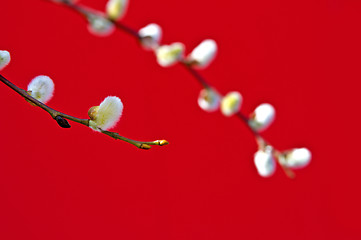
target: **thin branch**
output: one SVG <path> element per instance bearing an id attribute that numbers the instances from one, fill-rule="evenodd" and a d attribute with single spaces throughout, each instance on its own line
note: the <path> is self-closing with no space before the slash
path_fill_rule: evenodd
<path id="1" fill-rule="evenodd" d="M 203 76 L 190 65 L 186 62 L 185 61 L 181 61 L 181 63 L 190 74 L 205 88 L 207 89 L 211 89 L 215 90 L 207 81 Z"/>
<path id="2" fill-rule="evenodd" d="M 31 105 L 36 106 L 44 110 L 50 114 L 52 118 L 56 120 L 59 125 L 64 128 L 69 128 L 70 126 L 65 119 L 84 125 L 89 127 L 89 119 L 81 119 L 58 111 L 53 109 L 29 95 L 27 91 L 18 87 L 0 74 L 0 81 L 2 82 L 17 93 L 23 97 L 28 101 Z M 103 130 L 99 129 L 101 133 L 109 136 L 115 139 L 118 139 L 131 144 L 141 149 L 151 149 L 150 145 L 156 145 L 163 146 L 169 143 L 165 140 L 157 140 L 149 142 L 145 142 L 129 139 L 119 135 L 118 133 Z"/>
<path id="3" fill-rule="evenodd" d="M 120 22 L 113 20 L 111 20 L 118 29 L 120 29 L 134 37 L 138 40 L 140 40 L 140 37 L 137 31 L 130 27 Z"/>
<path id="4" fill-rule="evenodd" d="M 208 83 L 208 81 L 186 61 L 182 58 L 179 62 L 203 87 L 207 89 L 211 89 L 216 92 L 221 96 L 222 96 L 215 87 Z M 260 149 L 261 149 L 267 145 L 270 145 L 268 141 L 267 142 L 263 136 L 250 125 L 249 118 L 244 114 L 240 110 L 234 115 L 242 121 L 253 134 Z M 72 3 L 67 0 L 63 0 L 64 5 L 67 6 L 74 11 L 78 13 L 86 18 L 88 14 L 97 12 L 94 10 L 79 4 Z M 116 28 L 122 31 L 139 40 L 140 40 L 140 36 L 136 30 L 118 21 L 115 21 L 109 18 L 105 15 L 101 15 L 104 17 L 115 25 Z M 277 161 L 278 165 L 280 165 L 285 172 L 288 177 L 293 178 L 295 175 L 293 171 L 285 166 L 284 166 Z M 102 132 L 108 135 L 113 137 L 117 137 L 117 135 Z M 279 150 L 274 149 L 275 153 L 279 153 Z M 122 140 L 126 141 L 125 139 Z"/>
<path id="5" fill-rule="evenodd" d="M 211 86 L 203 76 L 190 65 L 185 61 L 181 61 L 181 63 L 186 69 L 202 86 L 207 89 L 211 89 L 217 91 L 220 96 L 223 96 L 212 86 Z M 237 117 L 246 124 L 247 128 L 251 131 L 256 138 L 261 138 L 264 142 L 268 142 L 260 135 L 260 133 L 256 131 L 251 127 L 249 123 L 249 119 L 246 115 L 239 111 L 235 114 L 236 116 Z"/>
<path id="6" fill-rule="evenodd" d="M 82 15 L 87 20 L 88 15 L 92 13 L 95 14 L 101 14 L 101 12 L 98 12 L 92 9 L 79 4 L 76 4 L 66 1 L 62 3 L 64 4 L 63 5 L 68 7 L 70 9 Z M 107 19 L 110 21 L 119 29 L 125 32 L 138 40 L 140 39 L 140 37 L 137 31 L 130 27 L 118 21 L 113 20 L 111 19 Z M 102 16 L 106 18 L 108 17 L 104 16 Z"/>

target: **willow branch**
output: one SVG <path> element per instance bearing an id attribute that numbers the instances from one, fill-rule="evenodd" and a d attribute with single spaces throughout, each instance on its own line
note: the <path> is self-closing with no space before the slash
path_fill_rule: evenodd
<path id="1" fill-rule="evenodd" d="M 64 1 L 62 5 L 66 6 L 67 7 L 73 11 L 81 15 L 86 19 L 87 19 L 88 15 L 93 13 L 94 14 L 99 14 L 99 12 L 85 6 L 79 4 L 75 4 L 67 1 Z M 116 26 L 116 28 L 120 30 L 125 32 L 138 40 L 140 39 L 138 32 L 131 27 L 128 26 L 118 21 L 116 21 L 112 19 L 110 19 L 105 16 L 104 17 L 106 18 Z M 47 0 L 50 1 L 52 0 Z"/>
<path id="2" fill-rule="evenodd" d="M 26 99 L 31 105 L 36 106 L 44 110 L 49 113 L 54 120 L 56 120 L 59 125 L 64 128 L 70 128 L 69 123 L 65 119 L 84 125 L 89 127 L 89 119 L 83 119 L 79 118 L 63 113 L 51 108 L 45 104 L 32 97 L 26 90 L 20 88 L 8 80 L 0 74 L 0 81 L 6 85 L 20 95 Z M 131 144 L 141 149 L 151 149 L 150 145 L 157 145 L 161 146 L 169 144 L 166 140 L 158 140 L 147 142 L 138 141 L 134 140 L 121 136 L 117 133 L 103 130 L 100 129 L 100 132 L 113 138 L 118 139 Z"/>
<path id="3" fill-rule="evenodd" d="M 211 89 L 217 91 L 219 95 L 223 97 L 217 90 L 217 89 L 210 84 L 208 82 L 203 76 L 185 61 L 181 61 L 181 63 L 190 74 L 205 88 L 207 89 Z M 239 111 L 234 115 L 237 117 L 246 124 L 247 128 L 251 131 L 256 138 L 262 138 L 264 142 L 266 142 L 265 138 L 261 136 L 259 132 L 255 131 L 250 125 L 249 123 L 249 119 L 246 115 Z"/>
<path id="4" fill-rule="evenodd" d="M 217 92 L 221 96 L 222 96 L 217 89 L 213 86 L 195 69 L 188 62 L 183 59 L 182 58 L 179 62 L 203 87 L 207 89 L 211 89 Z M 244 114 L 240 110 L 234 115 L 244 123 L 254 136 L 259 147 L 270 145 L 268 141 L 257 131 L 250 126 L 249 118 Z M 112 22 L 117 29 L 126 33 L 138 40 L 142 39 L 141 38 L 136 30 L 130 27 L 119 21 L 112 20 L 105 15 L 103 17 Z M 63 5 L 68 7 L 72 10 L 87 18 L 88 13 L 89 14 L 97 12 L 94 10 L 79 4 L 72 3 L 66 0 L 63 0 Z M 295 176 L 292 170 L 282 165 L 277 161 L 278 165 L 280 165 L 288 177 L 292 178 Z M 106 132 L 102 132 L 112 137 L 117 137 L 117 134 L 110 134 Z M 273 150 L 276 154 L 280 152 L 276 149 Z"/>

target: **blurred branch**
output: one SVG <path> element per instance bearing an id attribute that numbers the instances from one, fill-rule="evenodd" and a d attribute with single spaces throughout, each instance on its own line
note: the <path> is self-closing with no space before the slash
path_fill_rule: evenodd
<path id="1" fill-rule="evenodd" d="M 281 152 L 276 149 L 267 141 L 261 136 L 260 132 L 261 126 L 256 126 L 252 115 L 249 117 L 242 113 L 238 108 L 238 110 L 229 114 L 224 112 L 223 113 L 224 115 L 229 116 L 234 115 L 244 123 L 254 136 L 258 145 L 258 151 L 255 155 L 255 163 L 260 175 L 264 176 L 264 177 L 272 175 L 274 171 L 274 158 L 277 159 L 276 163 L 281 166 L 288 177 L 293 178 L 295 175 L 291 168 L 293 165 L 288 163 L 286 152 L 291 152 L 289 151 Z M 82 5 L 78 4 L 70 0 L 58 0 L 57 3 L 61 2 L 63 6 L 65 6 L 83 16 L 89 22 L 94 15 L 113 25 L 117 29 L 126 33 L 139 41 L 145 40 L 145 37 L 140 35 L 140 32 L 119 21 L 120 17 L 114 17 L 116 18 L 110 16 L 107 8 L 107 13 L 100 12 Z M 183 57 L 182 54 L 178 55 L 178 52 L 183 50 L 181 44 L 175 43 L 173 44 L 178 44 L 176 48 L 173 46 L 173 50 L 165 50 L 169 52 L 167 53 L 162 52 L 162 54 L 173 54 L 178 56 L 178 61 L 202 86 L 206 90 L 223 99 L 227 99 L 228 95 L 224 96 L 213 86 L 195 69 L 193 60 L 188 59 Z M 308 149 L 302 149 L 301 152 L 306 154 L 296 159 L 298 163 L 292 162 L 298 166 L 308 164 L 311 157 L 310 153 Z M 260 160 L 267 174 L 262 174 L 256 159 L 259 152 L 261 152 L 260 156 L 265 152 L 267 159 Z M 241 98 L 240 93 L 237 97 L 238 92 L 233 95 L 228 103 L 233 107 L 238 104 Z M 157 55 L 162 49 L 163 51 L 165 47 L 159 46 L 151 46 L 150 49 L 154 50 Z M 173 63 L 161 62 L 157 62 L 163 66 L 169 66 Z M 118 12 L 120 16 L 124 13 L 124 6 L 122 6 L 123 9 Z M 102 132 L 116 138 L 117 135 L 106 133 L 108 132 Z M 108 3 L 117 1 L 109 0 Z M 279 161 L 282 157 L 283 162 Z M 206 94 L 205 99 L 209 97 Z M 124 0 L 119 0 L 118 3 L 122 1 Z M 294 159 L 289 160 L 294 162 Z M 53 0 L 47 0 L 53 2 Z M 295 150 L 300 150 L 298 149 L 292 149 Z"/>

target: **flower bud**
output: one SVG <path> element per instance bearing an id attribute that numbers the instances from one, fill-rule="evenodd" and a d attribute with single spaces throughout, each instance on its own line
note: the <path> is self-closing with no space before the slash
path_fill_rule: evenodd
<path id="1" fill-rule="evenodd" d="M 207 39 L 203 41 L 189 54 L 187 58 L 187 62 L 192 65 L 196 66 L 200 68 L 203 68 L 209 65 L 210 62 L 214 59 L 217 52 L 217 45 L 215 41 L 211 39 Z"/>
<path id="2" fill-rule="evenodd" d="M 49 76 L 40 75 L 31 80 L 31 81 L 28 86 L 27 91 L 28 89 L 28 94 L 32 96 L 32 97 L 45 104 L 47 102 L 52 98 L 54 90 L 54 84 L 51 78 L 47 77 Z"/>
<path id="3" fill-rule="evenodd" d="M 242 96 L 239 92 L 235 91 L 229 93 L 224 97 L 222 98 L 221 105 L 221 111 L 224 115 L 229 117 L 233 115 L 239 111 L 242 103 Z"/>
<path id="4" fill-rule="evenodd" d="M 91 120 L 95 120 L 98 112 L 99 110 L 99 106 L 95 106 L 91 107 L 88 111 L 88 115 Z"/>
<path id="5" fill-rule="evenodd" d="M 88 113 L 91 120 L 89 122 L 89 127 L 90 127 L 95 130 L 99 131 L 99 129 L 103 130 L 107 130 L 115 126 L 116 124 L 119 120 L 122 114 L 123 109 L 123 105 L 121 101 L 118 97 L 110 96 L 106 98 L 105 98 L 102 103 L 98 106 L 93 107 L 89 109 Z"/>
<path id="6" fill-rule="evenodd" d="M 91 14 L 87 14 L 88 22 L 89 20 L 88 30 L 93 34 L 97 36 L 104 37 L 108 36 L 114 32 L 115 28 L 114 24 L 110 21 L 104 17 L 98 14 L 97 14 L 89 13 Z"/>
<path id="7" fill-rule="evenodd" d="M 205 111 L 210 112 L 216 111 L 219 107 L 221 99 L 220 95 L 212 89 L 206 88 L 200 91 L 198 99 L 198 103 L 199 107 Z"/>
<path id="8" fill-rule="evenodd" d="M 264 104 L 259 105 L 251 115 L 249 122 L 250 126 L 255 130 L 258 131 L 262 131 L 269 127 L 270 125 L 273 121 L 275 117 L 275 110 L 273 106 L 267 103 L 262 103 Z"/>
<path id="9" fill-rule="evenodd" d="M 265 177 L 269 177 L 274 174 L 276 168 L 276 164 L 273 155 L 273 151 L 272 147 L 268 146 L 263 150 L 263 148 L 261 151 L 261 149 L 256 152 L 254 156 L 254 162 L 257 170 L 260 176 Z"/>
<path id="10" fill-rule="evenodd" d="M 139 30 L 138 33 L 141 39 L 141 42 L 144 48 L 149 49 L 154 49 L 159 46 L 160 40 L 161 40 L 162 30 L 159 25 L 155 24 L 156 23 L 151 23 L 144 27 Z"/>
<path id="11" fill-rule="evenodd" d="M 279 160 L 280 164 L 293 169 L 297 169 L 302 168 L 308 165 L 311 160 L 311 152 L 306 148 L 296 148 L 291 150 L 283 152 L 279 157 Z"/>
<path id="12" fill-rule="evenodd" d="M 2 50 L 4 51 L 0 51 L 0 70 L 1 70 L 6 67 L 9 63 L 11 59 L 10 54 L 8 51 Z"/>
<path id="13" fill-rule="evenodd" d="M 163 45 L 157 48 L 155 54 L 156 52 L 157 61 L 161 66 L 166 67 L 170 66 L 174 64 L 180 59 L 183 57 L 184 48 L 185 48 L 183 44 L 178 42 L 177 42 L 170 45 Z"/>
<path id="14" fill-rule="evenodd" d="M 106 5 L 106 12 L 108 17 L 113 20 L 118 20 L 123 17 L 127 9 L 128 1 L 129 0 L 109 0 Z"/>

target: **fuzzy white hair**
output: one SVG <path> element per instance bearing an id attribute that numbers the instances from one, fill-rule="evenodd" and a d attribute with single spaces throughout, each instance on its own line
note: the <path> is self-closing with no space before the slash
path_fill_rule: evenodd
<path id="1" fill-rule="evenodd" d="M 54 90 L 54 84 L 51 78 L 47 77 L 49 76 L 40 75 L 32 79 L 28 86 L 28 90 L 31 96 L 38 100 L 39 101 L 45 104 L 47 102 L 52 98 Z"/>
<path id="2" fill-rule="evenodd" d="M 0 70 L 1 70 L 6 67 L 9 63 L 11 59 L 10 54 L 8 51 L 4 50 L 0 51 Z"/>
<path id="3" fill-rule="evenodd" d="M 96 116 L 95 120 L 94 120 L 97 126 L 103 130 L 107 130 L 115 126 L 119 120 L 122 115 L 123 109 L 123 104 L 120 99 L 120 98 L 113 96 L 107 96 L 100 105 Z"/>
<path id="4" fill-rule="evenodd" d="M 214 59 L 217 52 L 217 45 L 215 41 L 211 39 L 207 39 L 203 41 L 190 53 L 188 57 L 188 61 L 193 62 L 194 62 L 197 67 L 203 68 L 209 65 L 210 62 Z"/>

